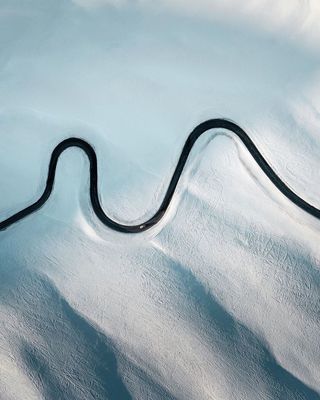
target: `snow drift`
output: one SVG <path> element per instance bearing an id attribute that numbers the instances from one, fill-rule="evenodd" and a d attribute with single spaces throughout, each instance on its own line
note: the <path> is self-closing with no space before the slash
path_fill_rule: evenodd
<path id="1" fill-rule="evenodd" d="M 92 212 L 88 195 L 88 161 L 82 152 L 73 148 L 65 152 L 59 161 L 54 192 L 44 208 L 0 234 L 0 398 L 5 400 L 48 399 L 215 399 L 320 399 L 320 296 L 320 224 L 277 192 L 239 142 L 222 131 L 209 133 L 197 143 L 166 219 L 152 230 L 133 237 L 113 232 L 101 225 Z M 161 200 L 188 132 L 206 118 L 227 117 L 243 126 L 284 181 L 309 202 L 320 207 L 319 60 L 312 24 L 317 9 L 304 9 L 303 34 L 294 36 L 296 19 L 286 18 L 287 30 L 280 35 L 275 21 L 268 29 L 247 19 L 264 15 L 265 1 L 236 21 L 231 9 L 203 19 L 203 12 L 181 12 L 177 1 L 173 10 L 162 2 L 156 9 L 146 2 L 129 3 L 95 2 L 102 7 L 83 7 L 84 1 L 2 1 L 0 7 L 0 105 L 0 214 L 1 220 L 38 198 L 45 184 L 47 165 L 53 147 L 67 136 L 79 136 L 89 141 L 98 152 L 101 202 L 110 215 L 123 223 L 142 221 L 153 214 Z"/>

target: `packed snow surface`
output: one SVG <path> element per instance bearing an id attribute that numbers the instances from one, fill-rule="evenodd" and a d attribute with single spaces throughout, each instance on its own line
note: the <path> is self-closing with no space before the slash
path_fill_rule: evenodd
<path id="1" fill-rule="evenodd" d="M 59 160 L 54 191 L 44 208 L 0 233 L 0 400 L 165 400 L 320 400 L 320 222 L 294 206 L 274 188 L 239 141 L 228 132 L 217 130 L 206 133 L 194 147 L 170 209 L 159 225 L 139 235 L 120 234 L 102 226 L 91 210 L 89 195 L 89 161 L 80 149 L 66 150 Z M 99 165 L 99 187 L 102 204 L 108 215 L 122 223 L 141 223 L 154 213 L 162 199 L 186 137 L 193 127 L 207 118 L 228 117 L 244 128 L 281 178 L 304 199 L 320 209 L 320 31 L 319 26 L 320 8 L 316 1 L 241 1 L 170 1 L 64 0 L 0 0 L 0 221 L 35 201 L 43 192 L 51 150 L 62 140 L 71 136 L 84 138 L 96 148 Z"/>

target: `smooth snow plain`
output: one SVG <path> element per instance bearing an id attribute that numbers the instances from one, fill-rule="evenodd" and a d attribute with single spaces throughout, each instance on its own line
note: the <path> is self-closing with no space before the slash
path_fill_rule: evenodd
<path id="1" fill-rule="evenodd" d="M 208 132 L 195 146 L 170 210 L 159 226 L 139 235 L 118 234 L 101 225 L 90 208 L 88 160 L 80 150 L 68 149 L 59 161 L 53 195 L 41 210 L 0 233 L 0 400 L 124 400 L 128 399 L 235 400 L 320 400 L 320 222 L 303 212 L 278 193 L 238 141 L 222 130 Z M 125 223 L 137 223 L 151 216 L 161 201 L 185 139 L 194 126 L 208 118 L 225 117 L 233 120 L 245 129 L 280 176 L 296 193 L 320 208 L 320 55 L 319 6 L 314 1 L 250 1 L 200 2 L 160 1 L 155 5 L 146 0 L 133 2 L 93 0 L 0 0 L 0 220 L 4 219 L 37 199 L 44 187 L 50 152 L 63 139 L 74 135 L 88 140 L 96 150 L 99 163 L 99 186 L 103 207 L 112 218 Z"/>

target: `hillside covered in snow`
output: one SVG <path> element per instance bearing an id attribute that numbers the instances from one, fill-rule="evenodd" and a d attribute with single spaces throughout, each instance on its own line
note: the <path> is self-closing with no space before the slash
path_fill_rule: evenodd
<path id="1" fill-rule="evenodd" d="M 67 149 L 59 159 L 53 193 L 42 209 L 0 232 L 0 400 L 316 400 L 320 399 L 320 221 L 295 206 L 274 187 L 237 137 L 220 128 L 205 133 L 194 146 L 169 209 L 161 222 L 148 231 L 133 235 L 118 233 L 102 225 L 92 210 L 89 195 L 89 161 L 81 149 Z M 123 224 L 139 224 L 151 217 L 160 205 L 186 139 L 194 127 L 208 118 L 228 118 L 244 128 L 273 169 L 294 192 L 320 209 L 320 8 L 316 0 L 207 1 L 150 0 L 0 0 L 0 222 L 37 200 L 44 189 L 51 152 L 58 143 L 71 136 L 87 140 L 97 152 L 100 201 L 108 216 Z"/>

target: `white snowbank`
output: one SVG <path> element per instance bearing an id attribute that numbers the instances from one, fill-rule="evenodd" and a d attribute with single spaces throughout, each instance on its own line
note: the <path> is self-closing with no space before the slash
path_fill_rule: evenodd
<path id="1" fill-rule="evenodd" d="M 320 349 L 318 336 L 320 325 L 320 223 L 290 203 L 273 187 L 238 141 L 225 132 L 208 132 L 196 145 L 169 212 L 159 226 L 138 236 L 121 235 L 102 226 L 91 211 L 88 193 L 88 160 L 80 150 L 68 149 L 59 160 L 54 193 L 42 210 L 0 233 L 0 397 L 5 400 L 50 399 L 213 399 L 218 400 L 247 399 L 320 399 Z M 88 7 L 85 1 L 2 0 L 0 7 L 0 220 L 38 199 L 44 186 L 49 158 L 54 145 L 68 136 L 79 136 L 91 142 L 98 154 L 101 198 L 106 213 L 124 223 L 146 220 L 159 205 L 187 135 L 196 124 L 210 117 L 232 118 L 246 130 L 281 177 L 301 196 L 320 208 L 319 57 L 315 49 L 313 20 L 318 14 L 312 1 L 302 16 L 299 3 L 270 2 L 280 12 L 271 14 L 265 2 L 248 2 L 237 22 L 234 17 L 239 2 L 229 1 L 218 11 L 218 2 L 178 2 L 160 2 L 156 7 L 146 2 L 130 3 L 98 2 L 105 7 Z M 303 29 L 291 27 L 298 17 L 303 19 Z M 278 33 L 284 23 L 288 33 Z"/>

